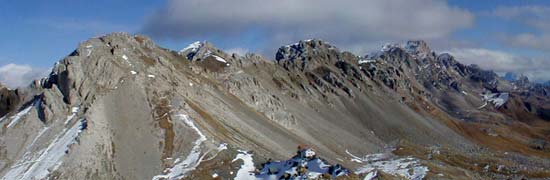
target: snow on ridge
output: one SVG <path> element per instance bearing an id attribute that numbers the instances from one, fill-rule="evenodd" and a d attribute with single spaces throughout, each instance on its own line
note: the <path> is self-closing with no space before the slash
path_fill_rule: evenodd
<path id="1" fill-rule="evenodd" d="M 207 140 L 206 136 L 201 132 L 188 115 L 184 114 L 178 114 L 174 116 L 177 117 L 181 120 L 188 126 L 196 132 L 200 136 L 195 142 L 194 140 L 193 146 L 191 151 L 183 161 L 180 161 L 179 157 L 174 163 L 176 164 L 173 167 L 166 170 L 168 173 L 161 175 L 154 176 L 152 179 L 154 180 L 167 179 L 172 180 L 179 179 L 185 176 L 189 172 L 195 169 L 200 163 L 204 157 L 208 153 L 204 153 L 201 157 L 201 149 L 200 147 L 203 142 Z"/>
<path id="2" fill-rule="evenodd" d="M 36 101 L 31 105 L 30 105 L 24 109 L 19 112 L 15 115 L 10 118 L 11 120 L 9 124 L 8 123 L 7 128 L 10 128 L 16 125 L 21 119 L 21 118 L 29 113 L 31 109 L 37 101 Z M 4 120 L 3 118 L 0 122 Z M 7 119 L 9 118 L 5 118 L 6 119 Z"/>
<path id="3" fill-rule="evenodd" d="M 423 180 L 429 170 L 427 166 L 422 165 L 418 159 L 411 157 L 407 157 L 399 158 L 387 153 L 382 153 L 366 155 L 365 157 L 361 158 L 352 154 L 346 150 L 346 153 L 352 157 L 352 161 L 357 162 L 364 165 L 355 171 L 356 174 L 367 174 L 366 179 L 371 179 L 377 176 L 377 171 L 382 171 L 382 172 L 402 177 L 412 180 Z"/>
<path id="4" fill-rule="evenodd" d="M 194 51 L 195 51 L 199 49 L 199 48 L 204 44 L 199 41 L 195 41 L 197 42 L 194 42 L 190 44 L 186 47 L 179 51 L 182 52 L 189 50 Z"/>

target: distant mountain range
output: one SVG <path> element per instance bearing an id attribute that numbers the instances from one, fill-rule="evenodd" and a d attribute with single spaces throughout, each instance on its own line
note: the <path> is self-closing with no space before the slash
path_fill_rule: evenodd
<path id="1" fill-rule="evenodd" d="M 379 51 L 359 56 L 317 39 L 306 40 L 280 47 L 273 60 L 251 53 L 245 55 L 229 54 L 206 42 L 196 42 L 179 51 L 161 48 L 148 37 L 123 33 L 114 33 L 82 42 L 74 52 L 55 64 L 49 76 L 32 82 L 28 87 L 13 90 L 0 86 L 0 173 L 1 179 L 334 179 L 513 179 L 550 177 L 550 88 L 511 74 L 503 77 L 474 65 L 463 65 L 450 54 L 433 52 L 424 41 L 409 41 L 403 44 L 387 44 Z"/>

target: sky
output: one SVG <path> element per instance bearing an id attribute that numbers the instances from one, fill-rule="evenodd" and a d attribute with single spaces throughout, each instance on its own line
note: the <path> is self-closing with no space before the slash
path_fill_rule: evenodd
<path id="1" fill-rule="evenodd" d="M 62 0 L 40 1 L 18 0 L 0 0 L 0 82 L 11 87 L 24 86 L 48 73 L 53 64 L 72 52 L 79 42 L 108 33 L 121 31 L 149 36 L 159 45 L 174 50 L 180 49 L 195 41 L 208 41 L 229 52 L 243 54 L 249 52 L 259 53 L 272 60 L 278 47 L 305 39 L 317 38 L 327 41 L 341 49 L 361 55 L 378 50 L 386 43 L 420 39 L 427 41 L 432 49 L 439 53 L 448 52 L 461 62 L 467 64 L 476 64 L 499 73 L 512 72 L 525 75 L 533 81 L 550 81 L 550 1 L 536 0 L 513 1 L 509 0 L 372 0 L 236 0 L 229 1 L 201 0 L 157 0 L 153 1 L 125 0 Z"/>

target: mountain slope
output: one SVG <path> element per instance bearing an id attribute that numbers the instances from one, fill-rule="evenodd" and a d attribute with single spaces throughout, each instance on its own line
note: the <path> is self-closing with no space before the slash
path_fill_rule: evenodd
<path id="1" fill-rule="evenodd" d="M 550 173 L 538 167 L 550 167 L 547 161 L 537 157 L 550 157 L 547 144 L 550 129 L 543 112 L 547 111 L 548 94 L 528 90 L 501 79 L 492 72 L 460 64 L 450 54 L 436 54 L 422 41 L 410 41 L 405 46 L 387 45 L 380 51 L 361 57 L 345 52 L 321 40 L 308 40 L 281 47 L 272 61 L 255 54 L 239 55 L 226 53 L 205 42 L 198 42 L 178 52 L 157 47 L 148 37 L 130 35 L 125 33 L 116 33 L 84 41 L 73 53 L 55 65 L 50 75 L 21 90 L 2 90 L 2 110 L 6 115 L 0 123 L 0 174 L 5 179 L 51 178 L 56 179 L 170 179 L 246 178 L 250 176 L 248 170 L 260 169 L 261 164 L 276 159 L 288 159 L 296 154 L 296 146 L 306 144 L 329 164 L 340 164 L 351 171 L 345 178 L 362 178 L 367 175 L 385 178 L 426 178 L 443 176 L 448 178 L 543 177 Z M 505 152 L 508 156 L 490 158 L 490 154 Z M 413 171 L 414 176 L 403 172 Z M 393 162 L 395 167 L 385 167 Z"/>

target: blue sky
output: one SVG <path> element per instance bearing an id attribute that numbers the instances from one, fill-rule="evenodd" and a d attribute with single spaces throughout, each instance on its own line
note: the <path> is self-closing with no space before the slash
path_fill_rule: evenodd
<path id="1" fill-rule="evenodd" d="M 342 49 L 351 51 L 360 55 L 376 50 L 386 42 L 400 42 L 410 39 L 423 39 L 429 42 L 432 48 L 439 52 L 450 52 L 461 61 L 467 64 L 474 63 L 501 73 L 510 71 L 524 74 L 535 80 L 550 80 L 550 17 L 550 1 L 522 1 L 500 0 L 475 1 L 451 0 L 447 1 L 425 0 L 344 0 L 340 1 L 318 0 L 268 0 L 264 1 L 246 0 L 225 1 L 199 0 L 136 1 L 122 0 L 97 0 L 91 1 L 73 0 L 32 1 L 24 0 L 0 0 L 0 22 L 4 23 L 0 31 L 0 81 L 13 86 L 25 85 L 29 78 L 42 75 L 56 62 L 74 50 L 78 43 L 92 37 L 111 32 L 123 31 L 148 35 L 160 45 L 172 49 L 179 49 L 196 40 L 206 40 L 227 51 L 240 53 L 257 52 L 271 59 L 278 47 L 301 39 L 318 38 L 329 41 Z"/>

